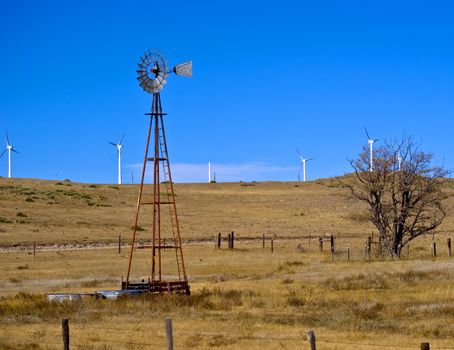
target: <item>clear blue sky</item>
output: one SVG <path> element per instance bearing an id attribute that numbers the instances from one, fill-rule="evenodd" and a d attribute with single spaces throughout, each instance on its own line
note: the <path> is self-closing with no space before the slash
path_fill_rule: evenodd
<path id="1" fill-rule="evenodd" d="M 145 49 L 157 48 L 165 52 L 171 64 L 193 60 L 194 78 L 172 76 L 162 93 L 163 106 L 168 115 L 166 124 L 170 155 L 176 181 L 206 181 L 206 163 L 211 160 L 218 181 L 295 180 L 299 164 L 295 146 L 305 155 L 316 158 L 308 167 L 308 179 L 342 175 L 351 170 L 346 159 L 354 157 L 365 143 L 364 125 L 372 137 L 383 139 L 410 134 L 450 170 L 454 168 L 452 140 L 454 121 L 454 4 L 450 1 L 244 1 L 4 1 L 0 2 L 0 140 L 2 146 L 6 128 L 12 143 L 21 153 L 13 158 L 14 176 L 45 179 L 68 178 L 74 181 L 112 183 L 116 182 L 116 152 L 106 141 L 116 141 L 125 133 L 123 156 L 124 181 L 128 182 L 133 170 L 138 178 L 137 165 L 143 158 L 147 119 L 143 114 L 149 111 L 151 97 L 137 85 L 135 65 Z M 0 159 L 0 176 L 7 175 L 7 158 Z"/>

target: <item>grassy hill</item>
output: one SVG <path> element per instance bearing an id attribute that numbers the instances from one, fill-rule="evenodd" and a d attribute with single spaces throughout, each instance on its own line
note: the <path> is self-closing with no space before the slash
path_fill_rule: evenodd
<path id="1" fill-rule="evenodd" d="M 340 185 L 337 178 L 305 182 L 220 183 L 216 184 L 175 184 L 175 190 L 183 240 L 208 240 L 219 232 L 235 231 L 238 238 L 266 236 L 287 237 L 319 236 L 329 234 L 345 237 L 369 234 L 374 229 L 369 223 L 357 221 L 358 211 L 364 208 L 359 202 L 347 198 L 348 191 Z M 35 241 L 39 244 L 72 243 L 115 242 L 119 233 L 125 238 L 130 237 L 130 229 L 133 224 L 139 185 L 95 185 L 75 183 L 68 181 L 48 181 L 0 178 L 0 244 L 5 245 L 29 244 Z M 454 227 L 454 201 L 451 181 L 447 186 L 450 197 L 447 202 L 449 213 L 440 231 L 452 231 Z M 139 224 L 144 230 L 139 233 L 141 239 L 149 239 L 151 232 L 151 209 L 144 207 Z M 151 186 L 147 185 L 144 198 L 151 198 Z"/>

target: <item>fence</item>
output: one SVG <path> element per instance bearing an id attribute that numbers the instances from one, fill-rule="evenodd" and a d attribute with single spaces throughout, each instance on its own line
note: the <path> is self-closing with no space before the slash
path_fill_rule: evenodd
<path id="1" fill-rule="evenodd" d="M 234 241 L 238 244 L 242 243 L 261 242 L 262 249 L 268 249 L 274 253 L 277 241 L 284 242 L 295 241 L 299 242 L 298 247 L 305 247 L 307 249 L 311 247 L 311 243 L 314 239 L 318 242 L 316 245 L 320 253 L 327 252 L 331 253 L 331 260 L 345 260 L 349 261 L 355 259 L 371 260 L 374 258 L 385 258 L 386 254 L 383 249 L 380 239 L 375 239 L 373 234 L 367 237 L 365 241 L 360 237 L 347 237 L 338 238 L 333 235 L 300 237 L 282 237 L 278 238 L 275 234 L 273 237 L 268 237 L 264 234 L 257 237 L 238 238 L 233 231 L 224 238 L 221 232 L 214 236 L 214 245 L 215 249 L 222 249 L 222 242 L 227 241 L 227 249 L 234 249 Z M 441 240 L 436 241 L 433 235 L 428 248 L 431 258 L 444 257 L 452 257 L 452 252 L 451 237 L 446 238 L 446 248 Z M 415 257 L 422 258 L 421 253 L 417 256 L 415 252 L 410 253 L 410 243 L 408 243 L 401 252 L 401 258 Z M 416 242 L 420 241 L 429 236 L 423 236 L 416 240 Z M 354 246 L 349 243 L 360 241 L 365 243 L 358 243 Z M 325 248 L 328 243 L 329 248 Z M 421 247 L 417 246 L 417 251 Z"/>
<path id="2" fill-rule="evenodd" d="M 197 331 L 191 332 L 173 332 L 172 318 L 166 317 L 165 322 L 165 334 L 160 334 L 156 332 L 151 333 L 150 330 L 97 326 L 95 330 L 101 330 L 105 333 L 113 335 L 111 339 L 104 337 L 90 335 L 90 328 L 83 325 L 71 324 L 68 319 L 62 319 L 62 334 L 51 334 L 53 339 L 39 340 L 39 344 L 49 347 L 67 350 L 74 349 L 85 349 L 92 348 L 95 344 L 105 349 L 109 348 L 116 349 L 122 345 L 129 349 L 135 346 L 141 349 L 165 349 L 169 350 L 188 349 L 205 349 L 215 347 L 222 349 L 223 345 L 215 342 L 220 337 L 230 344 L 235 343 L 234 338 L 231 334 L 227 335 L 213 332 L 203 333 Z M 432 347 L 429 342 L 423 342 L 419 344 L 401 346 L 394 344 L 378 344 L 362 342 L 350 342 L 316 338 L 314 330 L 308 330 L 306 335 L 296 336 L 256 336 L 243 336 L 239 339 L 260 343 L 261 348 L 266 349 L 266 345 L 261 344 L 268 342 L 279 343 L 279 347 L 285 348 L 315 350 L 335 346 L 335 347 L 344 346 L 351 348 L 389 349 L 454 350 L 454 347 Z M 208 338 L 213 341 L 206 346 L 190 345 L 179 344 L 174 346 L 174 337 L 193 335 Z M 137 339 L 138 334 L 148 334 L 151 340 L 145 341 L 134 340 L 122 341 L 118 339 L 118 333 L 129 333 L 132 339 Z M 42 332 L 29 332 L 21 330 L 17 332 L 33 335 L 33 338 L 43 336 Z M 28 345 L 36 347 L 36 341 L 32 343 L 22 342 L 14 345 L 27 347 Z M 232 341 L 229 342 L 229 335 Z"/>

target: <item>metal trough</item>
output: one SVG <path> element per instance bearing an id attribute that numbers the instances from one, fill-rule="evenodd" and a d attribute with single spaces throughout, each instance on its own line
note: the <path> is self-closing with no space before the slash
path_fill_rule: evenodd
<path id="1" fill-rule="evenodd" d="M 54 294 L 48 294 L 47 297 L 48 301 L 56 301 L 60 302 L 69 301 L 77 301 L 81 300 L 83 295 L 88 295 L 84 293 L 56 293 Z"/>

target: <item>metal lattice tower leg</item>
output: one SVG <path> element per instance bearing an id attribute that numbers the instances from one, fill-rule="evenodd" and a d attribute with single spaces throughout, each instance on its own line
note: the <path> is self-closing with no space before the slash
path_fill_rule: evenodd
<path id="1" fill-rule="evenodd" d="M 185 269 L 181 238 L 173 185 L 165 133 L 163 115 L 160 94 L 153 94 L 152 109 L 150 114 L 150 121 L 143 165 L 138 199 L 133 228 L 132 240 L 126 281 L 122 285 L 122 289 L 147 289 L 151 292 L 164 293 L 182 293 L 189 294 L 189 286 Z M 149 281 L 136 283 L 130 281 L 133 254 L 136 248 L 138 223 L 141 209 L 145 205 L 152 205 L 151 267 Z M 175 277 L 171 276 L 164 280 L 163 267 L 163 253 L 169 249 L 175 251 L 176 267 Z M 153 162 L 153 172 L 152 201 L 144 200 L 144 183 L 147 165 Z M 150 139 L 153 132 L 154 138 L 154 156 L 149 158 Z M 168 225 L 164 227 L 163 220 L 167 212 Z M 168 236 L 164 238 L 164 231 L 168 231 Z"/>

